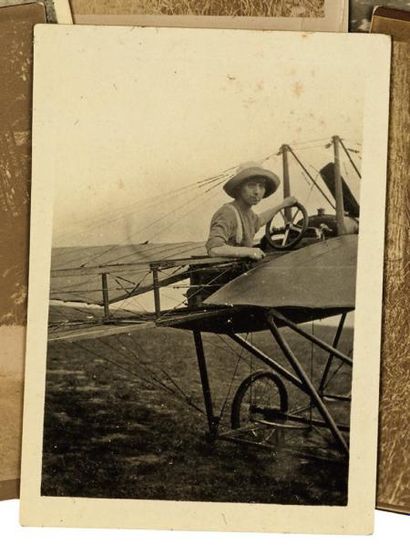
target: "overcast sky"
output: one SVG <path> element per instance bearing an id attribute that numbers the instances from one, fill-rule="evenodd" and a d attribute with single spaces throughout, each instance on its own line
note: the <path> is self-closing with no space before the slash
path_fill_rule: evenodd
<path id="1" fill-rule="evenodd" d="M 259 161 L 278 150 L 282 143 L 292 143 L 315 176 L 319 167 L 332 159 L 332 149 L 323 148 L 334 133 L 344 137 L 349 146 L 360 149 L 366 64 L 371 47 L 366 36 L 239 31 L 64 27 L 49 27 L 38 32 L 35 83 L 35 141 L 39 147 L 33 155 L 46 158 L 51 170 L 55 167 L 54 245 L 112 244 L 121 242 L 205 240 L 211 214 L 227 199 L 220 186 L 208 193 L 204 189 L 188 188 L 179 195 L 172 195 L 178 188 L 219 173 L 226 168 L 250 161 Z M 326 204 L 320 196 L 310 192 L 296 165 L 291 164 L 292 192 L 313 211 Z M 263 164 L 281 175 L 281 158 L 274 156 Z M 259 210 L 281 201 L 281 191 L 260 206 Z M 357 192 L 357 184 L 348 165 L 343 164 Z M 41 90 L 47 90 L 46 101 Z"/>

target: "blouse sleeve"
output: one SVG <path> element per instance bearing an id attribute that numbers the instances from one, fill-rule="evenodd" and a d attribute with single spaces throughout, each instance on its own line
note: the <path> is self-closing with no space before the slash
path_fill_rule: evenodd
<path id="1" fill-rule="evenodd" d="M 229 240 L 236 235 L 236 218 L 233 210 L 228 207 L 223 207 L 217 211 L 212 218 L 210 226 L 210 230 L 208 240 L 206 244 L 206 248 L 209 254 L 210 250 L 214 248 L 229 244 Z"/>
<path id="2" fill-rule="evenodd" d="M 254 223 L 255 235 L 258 232 L 261 227 L 261 221 L 259 215 L 258 216 L 255 212 L 254 215 Z"/>

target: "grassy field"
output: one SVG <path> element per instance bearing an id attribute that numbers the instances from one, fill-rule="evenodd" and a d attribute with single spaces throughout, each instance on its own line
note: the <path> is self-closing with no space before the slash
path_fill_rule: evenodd
<path id="1" fill-rule="evenodd" d="M 324 16 L 324 0 L 143 0 L 135 1 L 131 0 L 118 2 L 114 0 L 71 0 L 71 4 L 75 14 L 134 14 L 157 15 L 191 15 L 220 16 L 246 16 L 283 17 L 319 17 Z"/>
<path id="2" fill-rule="evenodd" d="M 113 337 L 108 340 L 87 340 L 77 344 L 57 343 L 50 345 L 48 356 L 42 494 L 48 496 L 73 496 L 146 499 L 342 505 L 346 503 L 348 466 L 345 461 L 330 463 L 291 453 L 275 453 L 218 441 L 212 446 L 205 441 L 206 419 L 203 410 L 201 389 L 191 333 L 168 329 L 156 329 Z M 247 356 L 241 360 L 216 335 L 204 335 L 211 386 L 218 415 L 222 411 L 221 428 L 229 429 L 231 395 L 249 372 L 263 367 Z M 316 382 L 324 357 L 317 348 L 312 353 L 304 340 L 297 339 L 292 332 L 287 335 L 304 363 L 312 364 L 312 375 Z M 304 450 L 319 441 L 326 446 L 329 439 L 315 438 L 314 434 L 299 431 L 285 436 L 284 445 Z M 254 334 L 253 342 L 283 362 L 267 333 Z M 342 368 L 332 388 L 342 394 L 350 388 L 350 373 Z M 290 387 L 289 392 L 291 408 L 300 403 L 303 395 Z M 351 331 L 347 331 L 341 348 L 348 352 L 352 339 Z M 329 340 L 334 333 L 333 329 L 324 327 L 320 334 Z M 348 408 L 339 409 L 339 419 L 349 420 Z M 189 397 L 183 401 L 181 391 Z"/>

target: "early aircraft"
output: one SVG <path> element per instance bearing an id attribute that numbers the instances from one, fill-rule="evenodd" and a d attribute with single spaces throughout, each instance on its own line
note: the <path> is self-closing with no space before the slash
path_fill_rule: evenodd
<path id="1" fill-rule="evenodd" d="M 330 144 L 334 151 L 334 160 L 319 171 L 328 191 L 312 175 L 291 146 L 282 145 L 284 197 L 290 196 L 289 156 L 293 157 L 311 183 L 336 211 L 328 215 L 322 210 L 311 216 L 300 203 L 278 213 L 267 226 L 261 244 L 267 256 L 258 263 L 235 259 L 206 257 L 203 244 L 187 243 L 157 245 L 149 243 L 129 246 L 55 249 L 52 262 L 50 299 L 55 301 L 88 304 L 101 307 L 92 317 L 50 320 L 49 341 L 75 341 L 127 333 L 149 326 L 165 326 L 193 331 L 210 439 L 220 439 L 273 448 L 287 430 L 325 429 L 340 454 L 347 455 L 349 425 L 339 423 L 331 411 L 335 403 L 349 403 L 351 396 L 332 393 L 327 388 L 330 376 L 342 365 L 352 366 L 352 357 L 338 348 L 348 313 L 355 309 L 355 293 L 359 206 L 351 190 L 342 176 L 340 158 L 343 151 L 360 178 L 360 173 L 342 139 L 334 135 Z M 220 432 L 220 418 L 215 413 L 202 336 L 205 331 L 226 336 L 264 364 L 263 370 L 253 372 L 239 385 L 231 404 L 231 430 Z M 326 361 L 319 384 L 315 384 L 306 367 L 298 358 L 283 331 L 285 326 L 326 353 Z M 113 309 L 113 304 L 153 291 L 156 310 L 151 313 L 125 314 Z M 254 345 L 243 335 L 268 329 L 288 364 L 287 367 Z M 188 280 L 189 284 L 184 305 L 172 309 L 161 309 L 161 292 L 163 288 Z M 339 317 L 334 337 L 330 343 L 311 333 L 303 324 L 328 317 Z M 306 396 L 307 403 L 296 411 L 289 408 L 287 384 L 295 387 Z"/>

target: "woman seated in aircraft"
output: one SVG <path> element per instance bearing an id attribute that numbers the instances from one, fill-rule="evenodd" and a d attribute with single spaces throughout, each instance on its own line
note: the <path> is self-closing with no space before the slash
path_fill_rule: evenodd
<path id="1" fill-rule="evenodd" d="M 209 256 L 216 257 L 239 257 L 261 260 L 266 254 L 259 248 L 254 246 L 254 237 L 260 228 L 270 221 L 279 210 L 292 206 L 297 202 L 296 197 L 288 197 L 280 204 L 265 211 L 258 215 L 253 211 L 253 207 L 263 199 L 273 194 L 279 186 L 280 180 L 278 176 L 272 172 L 254 165 L 246 165 L 224 185 L 224 191 L 235 200 L 225 204 L 213 215 L 210 226 L 210 232 L 206 246 Z"/>

